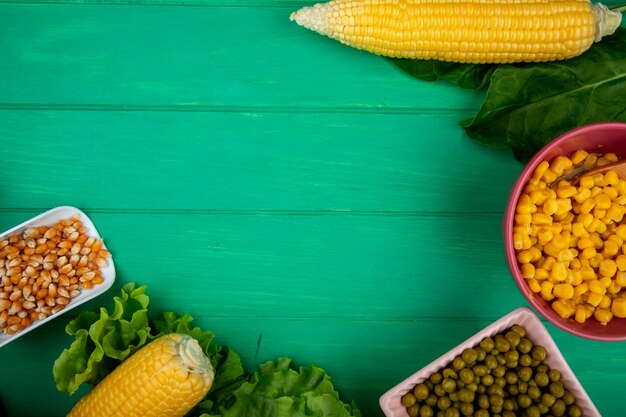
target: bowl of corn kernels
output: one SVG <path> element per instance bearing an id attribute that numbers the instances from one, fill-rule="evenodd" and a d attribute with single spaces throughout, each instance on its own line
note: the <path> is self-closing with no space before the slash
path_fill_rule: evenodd
<path id="1" fill-rule="evenodd" d="M 594 340 L 611 341 L 626 340 L 626 179 L 613 170 L 587 175 L 587 171 L 626 158 L 626 123 L 611 122 L 587 125 L 568 132 L 549 143 L 530 160 L 511 189 L 503 221 L 503 233 L 507 262 L 517 285 L 526 299 L 540 314 L 557 327 L 578 336 Z"/>

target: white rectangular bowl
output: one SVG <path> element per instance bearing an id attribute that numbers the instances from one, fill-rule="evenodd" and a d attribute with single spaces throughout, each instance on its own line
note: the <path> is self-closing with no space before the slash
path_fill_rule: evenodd
<path id="1" fill-rule="evenodd" d="M 79 295 L 70 301 L 70 302 L 63 310 L 44 319 L 35 321 L 23 330 L 11 335 L 4 333 L 0 333 L 0 347 L 1 347 L 61 315 L 103 293 L 113 285 L 115 278 L 115 268 L 112 256 L 107 258 L 107 266 L 99 269 L 105 282 L 97 285 L 90 289 L 82 289 Z M 102 239 L 90 218 L 80 210 L 74 207 L 66 206 L 62 206 L 50 210 L 39 215 L 0 234 L 0 240 L 6 239 L 9 235 L 20 234 L 30 227 L 47 226 L 53 226 L 61 220 L 68 219 L 75 215 L 79 215 L 83 225 L 87 230 L 87 235 L 97 240 Z M 104 244 L 102 248 L 107 248 Z"/>
<path id="2" fill-rule="evenodd" d="M 401 397 L 412 390 L 418 384 L 428 379 L 430 375 L 445 368 L 449 364 L 466 349 L 477 346 L 485 337 L 492 337 L 516 324 L 526 328 L 527 336 L 534 344 L 543 346 L 547 351 L 547 356 L 544 362 L 551 368 L 561 372 L 563 385 L 576 397 L 576 404 L 582 409 L 584 417 L 602 417 L 567 363 L 546 328 L 534 312 L 529 307 L 521 307 L 508 314 L 495 322 L 406 379 L 388 391 L 381 397 L 379 402 L 382 410 L 387 417 L 409 417 L 406 409 L 401 402 Z"/>

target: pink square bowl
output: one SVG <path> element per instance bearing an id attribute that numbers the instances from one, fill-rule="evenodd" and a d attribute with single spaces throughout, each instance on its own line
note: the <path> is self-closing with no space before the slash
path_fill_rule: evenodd
<path id="1" fill-rule="evenodd" d="M 576 404 L 582 409 L 584 417 L 602 417 L 565 360 L 546 328 L 534 312 L 529 307 L 521 307 L 498 320 L 403 381 L 384 394 L 379 401 L 381 409 L 387 417 L 408 417 L 406 409 L 401 402 L 401 397 L 412 390 L 416 385 L 428 379 L 431 374 L 444 368 L 466 349 L 477 346 L 484 337 L 492 337 L 515 324 L 522 326 L 526 329 L 528 338 L 537 345 L 543 346 L 548 352 L 545 362 L 551 369 L 555 369 L 561 372 L 563 385 L 576 397 Z"/>

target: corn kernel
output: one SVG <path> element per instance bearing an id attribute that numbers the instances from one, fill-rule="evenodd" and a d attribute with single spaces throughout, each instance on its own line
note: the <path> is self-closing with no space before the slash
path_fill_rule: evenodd
<path id="1" fill-rule="evenodd" d="M 518 232 L 517 232 L 513 234 L 513 245 L 516 250 L 522 250 L 529 249 L 532 244 L 530 237 L 526 234 Z"/>
<path id="2" fill-rule="evenodd" d="M 614 231 L 615 234 L 623 240 L 626 241 L 626 224 L 621 224 L 623 225 L 619 225 Z"/>
<path id="3" fill-rule="evenodd" d="M 547 215 L 552 215 L 556 213 L 559 207 L 556 199 L 552 198 L 548 198 L 543 204 L 542 207 L 542 212 Z"/>
<path id="4" fill-rule="evenodd" d="M 608 310 L 604 308 L 597 308 L 594 313 L 594 317 L 602 324 L 606 324 L 612 320 L 613 314 Z"/>
<path id="5" fill-rule="evenodd" d="M 618 297 L 613 300 L 611 307 L 611 312 L 613 313 L 615 317 L 622 318 L 626 318 L 626 298 L 624 297 Z"/>
<path id="6" fill-rule="evenodd" d="M 534 278 L 538 280 L 539 281 L 547 279 L 549 277 L 549 273 L 546 269 L 540 268 L 536 268 Z"/>
<path id="7" fill-rule="evenodd" d="M 552 224 L 552 220 L 553 221 L 551 216 L 543 213 L 536 213 L 531 215 L 531 224 L 538 225 L 548 225 Z"/>
<path id="8" fill-rule="evenodd" d="M 579 270 L 570 270 L 572 276 L 572 280 L 569 283 L 575 286 L 581 285 L 583 282 L 582 272 Z"/>
<path id="9" fill-rule="evenodd" d="M 600 262 L 599 271 L 600 274 L 606 277 L 610 277 L 614 276 L 617 271 L 617 267 L 616 262 L 610 259 L 605 259 Z"/>
<path id="10" fill-rule="evenodd" d="M 552 270 L 555 263 L 556 263 L 556 259 L 553 257 L 549 256 L 544 259 L 544 261 L 542 267 L 548 271 L 550 271 Z"/>
<path id="11" fill-rule="evenodd" d="M 594 259 L 597 253 L 595 247 L 587 247 L 589 248 L 585 248 L 581 253 L 580 256 L 585 259 Z"/>
<path id="12" fill-rule="evenodd" d="M 596 201 L 595 208 L 606 210 L 611 206 L 611 198 L 607 195 L 605 193 L 601 193 L 594 198 L 595 203 Z"/>
<path id="13" fill-rule="evenodd" d="M 603 297 L 601 302 L 599 303 L 598 308 L 602 308 L 605 309 L 610 308 L 612 300 L 611 299 L 608 295 L 605 294 Z"/>
<path id="14" fill-rule="evenodd" d="M 577 150 L 572 154 L 570 158 L 575 167 L 583 163 L 588 156 L 589 155 L 587 151 L 581 150 Z"/>
<path id="15" fill-rule="evenodd" d="M 595 245 L 593 241 L 589 238 L 583 238 L 578 240 L 577 245 L 578 249 L 583 250 L 584 250 L 588 248 L 595 248 Z"/>
<path id="16" fill-rule="evenodd" d="M 615 281 L 617 284 L 623 287 L 626 286 L 626 272 L 621 272 L 621 271 L 616 274 Z"/>
<path id="17" fill-rule="evenodd" d="M 589 266 L 583 266 L 581 269 L 582 276 L 585 281 L 596 279 L 596 274 L 594 270 Z"/>
<path id="18" fill-rule="evenodd" d="M 617 294 L 621 291 L 622 287 L 623 286 L 619 285 L 616 281 L 613 281 L 611 285 L 607 290 L 608 293 L 611 294 Z"/>
<path id="19" fill-rule="evenodd" d="M 594 182 L 595 186 L 600 187 L 604 187 L 608 185 L 606 182 L 606 180 L 604 178 L 604 174 L 600 173 L 598 173 L 593 175 Z"/>
<path id="20" fill-rule="evenodd" d="M 574 289 L 572 285 L 567 283 L 563 284 L 559 284 L 555 285 L 553 291 L 553 295 L 557 297 L 558 298 L 565 299 L 569 299 L 573 298 L 574 294 Z"/>
<path id="21" fill-rule="evenodd" d="M 523 277 L 527 279 L 534 278 L 535 276 L 535 268 L 533 264 L 528 263 L 521 265 L 521 273 Z"/>
<path id="22" fill-rule="evenodd" d="M 562 262 L 569 262 L 573 260 L 574 256 L 571 250 L 567 249 L 564 249 L 558 252 L 557 261 Z"/>
<path id="23" fill-rule="evenodd" d="M 541 259 L 543 254 L 542 253 L 538 248 L 533 246 L 534 247 L 532 247 L 528 249 L 532 256 L 531 261 L 532 262 L 537 262 Z"/>
<path id="24" fill-rule="evenodd" d="M 619 158 L 616 153 L 607 153 L 603 155 L 603 158 L 609 162 L 609 163 L 616 162 L 620 159 Z"/>
<path id="25" fill-rule="evenodd" d="M 589 259 L 589 263 L 591 267 L 595 268 L 599 268 L 599 266 L 603 259 L 604 259 L 602 255 L 598 253 L 596 253 L 596 255 L 592 258 Z"/>
<path id="26" fill-rule="evenodd" d="M 588 281 L 589 289 L 592 293 L 600 295 L 604 295 L 605 294 L 607 289 L 606 288 L 604 284 L 599 281 L 600 280 L 594 279 L 596 280 L 592 280 Z"/>
<path id="27" fill-rule="evenodd" d="M 514 216 L 515 222 L 516 224 L 521 225 L 530 226 L 530 225 L 532 221 L 532 215 L 530 214 L 522 214 L 518 213 Z"/>
<path id="28" fill-rule="evenodd" d="M 611 277 L 603 277 L 597 280 L 603 285 L 608 289 L 611 285 L 612 285 L 613 281 Z"/>
<path id="29" fill-rule="evenodd" d="M 592 214 L 598 221 L 606 216 L 606 209 L 601 209 L 596 206 L 592 211 Z"/>
<path id="30" fill-rule="evenodd" d="M 576 222 L 572 224 L 572 229 L 571 231 L 574 236 L 579 237 L 583 237 L 587 235 L 587 233 L 583 224 L 579 222 Z"/>
<path id="31" fill-rule="evenodd" d="M 529 195 L 525 194 L 522 194 L 519 199 L 516 208 L 516 212 L 518 213 L 527 214 L 532 213 L 532 209 L 534 205 L 531 200 Z"/>
<path id="32" fill-rule="evenodd" d="M 562 176 L 566 169 L 571 168 L 572 164 L 570 160 L 566 157 L 561 155 L 556 157 L 552 160 L 550 166 L 550 170 L 554 171 L 558 176 Z"/>
<path id="33" fill-rule="evenodd" d="M 587 292 L 589 291 L 589 287 L 587 283 L 585 282 L 581 284 L 574 287 L 574 298 L 580 297 L 581 296 Z"/>
<path id="34" fill-rule="evenodd" d="M 541 179 L 542 180 L 547 184 L 552 184 L 559 176 L 559 174 L 558 174 L 550 168 L 546 169 Z"/>
<path id="35" fill-rule="evenodd" d="M 622 180 L 620 180 L 615 186 L 615 187 L 618 191 L 619 195 L 622 196 L 626 195 L 626 181 Z"/>
<path id="36" fill-rule="evenodd" d="M 556 300 L 551 305 L 554 311 L 558 314 L 563 318 L 569 318 L 575 311 L 573 307 L 567 303 L 561 300 Z"/>
<path id="37" fill-rule="evenodd" d="M 532 177 L 536 179 L 540 179 L 544 174 L 549 167 L 550 167 L 550 163 L 547 161 L 543 161 L 538 164 L 533 173 Z"/>
<path id="38" fill-rule="evenodd" d="M 542 245 L 544 245 L 551 241 L 553 237 L 554 236 L 552 231 L 551 230 L 546 228 L 542 228 L 541 231 L 538 232 L 537 236 L 538 242 Z"/>
<path id="39" fill-rule="evenodd" d="M 553 300 L 554 296 L 552 292 L 554 287 L 554 284 L 549 281 L 542 281 L 540 285 L 541 285 L 541 289 L 540 294 L 544 300 L 548 301 Z"/>
<path id="40" fill-rule="evenodd" d="M 598 162 L 598 156 L 594 154 L 589 154 L 585 160 L 584 163 L 584 168 L 587 170 L 594 168 L 595 168 Z"/>
<path id="41" fill-rule="evenodd" d="M 581 187 L 586 188 L 590 190 L 594 187 L 595 183 L 592 177 L 588 175 L 585 175 L 580 178 L 579 183 Z"/>
<path id="42" fill-rule="evenodd" d="M 617 173 L 613 170 L 609 170 L 604 174 L 604 178 L 607 184 L 612 185 L 616 185 L 619 183 L 619 179 L 620 179 Z"/>
<path id="43" fill-rule="evenodd" d="M 519 263 L 524 264 L 530 263 L 532 259 L 533 255 L 529 250 L 525 250 L 520 252 L 517 254 L 517 259 Z"/>
<path id="44" fill-rule="evenodd" d="M 591 197 L 591 192 L 589 188 L 579 187 L 575 196 L 573 197 L 576 202 L 581 203 L 582 203 L 587 200 Z"/>
<path id="45" fill-rule="evenodd" d="M 558 196 L 562 199 L 567 199 L 574 196 L 578 193 L 576 187 L 569 185 L 565 186 L 563 186 L 558 188 L 556 192 Z"/>
<path id="46" fill-rule="evenodd" d="M 575 319 L 578 323 L 582 323 L 581 324 L 585 322 L 587 317 L 586 314 L 585 308 L 581 306 L 577 306 L 576 308 L 575 315 Z"/>
<path id="47" fill-rule="evenodd" d="M 593 186 L 595 187 L 591 188 L 591 198 L 593 199 L 600 194 L 601 194 L 603 189 L 602 188 L 598 186 Z"/>
<path id="48" fill-rule="evenodd" d="M 580 207 L 580 213 L 585 214 L 590 214 L 593 209 L 594 208 L 596 203 L 594 199 L 589 198 L 582 203 Z"/>
<path id="49" fill-rule="evenodd" d="M 543 191 L 533 191 L 528 194 L 530 199 L 531 203 L 535 205 L 541 205 L 545 201 L 547 197 L 547 193 Z"/>
<path id="50" fill-rule="evenodd" d="M 608 196 L 611 201 L 612 201 L 618 198 L 619 194 L 619 193 L 618 189 L 612 186 L 608 186 L 604 188 L 603 193 L 607 196 Z M 616 184 L 611 184 L 614 185 Z"/>
<path id="51" fill-rule="evenodd" d="M 591 292 L 589 292 L 585 294 L 587 303 L 595 307 L 597 307 L 600 303 L 602 301 L 603 295 L 595 293 L 590 291 Z"/>
<path id="52" fill-rule="evenodd" d="M 558 262 L 556 262 L 553 267 L 550 274 L 550 278 L 554 281 L 556 282 L 563 281 L 567 278 L 567 268 L 564 263 Z"/>
<path id="53" fill-rule="evenodd" d="M 528 282 L 529 287 L 533 293 L 539 293 L 541 290 L 541 286 L 537 280 L 535 279 L 529 279 Z"/>
<path id="54" fill-rule="evenodd" d="M 592 214 L 588 213 L 582 213 L 578 215 L 577 220 L 579 222 L 586 228 L 590 226 L 594 219 Z"/>

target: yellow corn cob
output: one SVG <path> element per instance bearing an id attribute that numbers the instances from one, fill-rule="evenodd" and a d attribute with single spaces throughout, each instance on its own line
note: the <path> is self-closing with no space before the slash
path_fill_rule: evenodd
<path id="1" fill-rule="evenodd" d="M 621 21 L 621 13 L 614 11 L 599 3 L 592 4 L 587 0 L 334 0 L 311 7 L 305 7 L 292 14 L 290 18 L 300 25 L 353 47 L 386 56 L 401 58 L 426 59 L 465 63 L 492 63 L 537 62 L 567 59 L 579 55 L 604 36 L 614 33 Z"/>
<path id="2" fill-rule="evenodd" d="M 186 335 L 178 334 L 170 334 L 161 337 L 145 346 L 126 360 L 82 398 L 66 417 L 181 417 L 202 400 L 211 387 L 214 376 L 213 367 L 196 340 Z"/>

